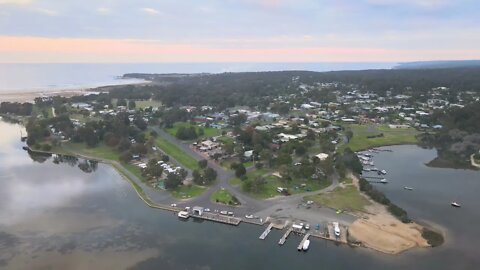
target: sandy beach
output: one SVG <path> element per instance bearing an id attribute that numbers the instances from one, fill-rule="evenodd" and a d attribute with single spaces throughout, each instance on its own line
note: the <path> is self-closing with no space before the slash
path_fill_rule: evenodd
<path id="1" fill-rule="evenodd" d="M 362 193 L 372 203 L 365 209 L 367 213 L 362 213 L 360 218 L 355 221 L 349 228 L 349 235 L 356 240 L 361 242 L 366 247 L 388 254 L 398 254 L 412 248 L 419 247 L 429 247 L 427 240 L 422 237 L 422 231 L 423 227 L 415 223 L 403 223 L 389 213 L 385 206 L 375 202 Z M 354 183 L 358 188 L 358 180 L 355 176 L 351 175 Z"/>
<path id="2" fill-rule="evenodd" d="M 71 88 L 51 90 L 34 90 L 30 91 L 26 90 L 10 90 L 0 91 L 0 102 L 34 102 L 35 97 L 47 97 L 58 96 L 69 97 L 88 94 L 89 93 L 96 93 L 104 91 L 108 91 L 113 89 L 118 86 L 135 85 L 137 86 L 150 84 L 150 82 L 141 82 L 137 83 L 133 83 L 114 85 L 110 85 L 95 87 L 87 87 Z"/>
<path id="3" fill-rule="evenodd" d="M 83 95 L 88 93 L 94 91 L 94 89 L 64 89 L 66 90 L 46 91 L 26 91 L 28 92 L 22 91 L 12 91 L 0 92 L 0 102 L 33 102 L 36 97 L 46 97 L 57 96 L 70 97 L 79 95 Z"/>

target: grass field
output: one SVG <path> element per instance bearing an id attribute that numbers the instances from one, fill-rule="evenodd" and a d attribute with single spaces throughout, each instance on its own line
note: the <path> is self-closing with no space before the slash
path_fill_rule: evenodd
<path id="1" fill-rule="evenodd" d="M 331 192 L 325 194 L 321 194 L 312 196 L 306 196 L 304 200 L 310 200 L 320 205 L 331 208 L 336 209 L 346 210 L 354 212 L 355 211 L 363 211 L 365 206 L 369 205 L 370 203 L 366 198 L 361 195 L 359 190 L 352 184 L 348 184 L 343 187 L 338 187 Z"/>
<path id="2" fill-rule="evenodd" d="M 211 198 L 212 202 L 214 202 L 229 205 L 237 205 L 239 204 L 237 199 L 232 196 L 227 190 L 223 189 L 219 189 L 213 193 Z"/>
<path id="3" fill-rule="evenodd" d="M 351 129 L 354 134 L 349 143 L 340 147 L 341 151 L 347 147 L 350 147 L 354 151 L 364 150 L 369 148 L 376 147 L 391 145 L 404 144 L 413 144 L 417 142 L 416 135 L 420 133 L 413 128 L 405 129 L 392 129 L 387 126 L 365 125 L 345 125 L 345 129 Z M 367 138 L 367 136 L 373 136 L 377 135 L 383 133 L 384 137 L 371 138 Z"/>
<path id="4" fill-rule="evenodd" d="M 162 102 L 153 100 L 138 100 L 140 101 L 135 101 L 136 107 L 136 108 L 140 108 L 144 109 L 150 107 L 157 108 L 162 106 Z"/>
<path id="5" fill-rule="evenodd" d="M 189 169 L 193 170 L 198 168 L 198 162 L 193 158 L 175 145 L 171 143 L 165 139 L 161 137 L 157 137 L 156 139 L 156 143 L 158 147 L 168 155 L 172 157 L 180 163 L 185 167 Z"/>
<path id="6" fill-rule="evenodd" d="M 206 189 L 206 188 L 195 185 L 187 186 L 183 185 L 178 187 L 175 190 L 171 191 L 172 196 L 179 199 L 186 199 L 198 196 L 202 194 Z"/>
<path id="7" fill-rule="evenodd" d="M 261 169 L 259 170 L 255 170 L 246 174 L 247 178 L 245 181 L 254 179 L 259 176 L 265 176 L 266 183 L 263 189 L 258 193 L 248 193 L 253 196 L 260 199 L 265 199 L 274 197 L 280 195 L 277 190 L 278 186 L 279 187 L 287 188 L 290 194 L 296 194 L 323 189 L 331 184 L 331 182 L 326 180 L 322 181 L 311 180 L 295 179 L 288 183 L 283 182 L 277 176 L 269 175 L 269 171 L 265 169 Z M 234 178 L 230 180 L 230 184 L 234 186 L 239 186 L 244 182 L 239 178 Z M 305 186 L 301 187 L 303 183 Z"/>
<path id="8" fill-rule="evenodd" d="M 119 157 L 119 153 L 114 149 L 107 146 L 103 143 L 101 143 L 97 146 L 93 148 L 88 147 L 83 143 L 78 143 L 66 142 L 68 143 L 64 143 L 62 147 L 67 151 L 69 152 L 105 159 L 118 161 Z"/>
<path id="9" fill-rule="evenodd" d="M 177 132 L 180 127 L 184 127 L 188 128 L 192 126 L 196 127 L 197 135 L 200 128 L 199 126 L 191 125 L 190 123 L 182 122 L 178 122 L 174 124 L 172 128 L 165 128 L 166 132 L 175 137 Z M 218 136 L 222 134 L 222 129 L 210 128 L 203 128 L 204 130 L 204 135 L 198 137 L 200 138 L 204 138 Z"/>

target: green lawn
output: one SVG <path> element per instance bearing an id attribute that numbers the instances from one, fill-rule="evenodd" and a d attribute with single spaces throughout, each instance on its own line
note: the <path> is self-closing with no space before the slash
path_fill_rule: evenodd
<path id="1" fill-rule="evenodd" d="M 280 195 L 277 190 L 278 186 L 279 187 L 287 188 L 290 194 L 296 194 L 323 189 L 331 184 L 331 182 L 326 180 L 322 181 L 312 180 L 299 179 L 295 179 L 290 182 L 286 183 L 282 181 L 277 177 L 272 175 L 268 175 L 269 171 L 266 169 L 260 169 L 247 173 L 247 180 L 252 180 L 259 176 L 265 176 L 266 183 L 263 189 L 258 193 L 248 193 L 253 196 L 260 199 L 265 199 L 274 197 Z M 243 181 L 239 178 L 234 178 L 230 180 L 230 184 L 234 186 L 242 185 Z M 302 186 L 303 183 L 306 186 Z"/>
<path id="2" fill-rule="evenodd" d="M 160 107 L 162 106 L 162 102 L 153 100 L 138 100 L 140 101 L 135 101 L 136 107 L 136 108 L 140 108 L 144 109 L 150 107 L 157 108 L 155 107 Z"/>
<path id="3" fill-rule="evenodd" d="M 348 144 L 340 146 L 341 150 L 345 149 L 346 147 L 350 147 L 354 151 L 364 150 L 369 148 L 376 147 L 391 145 L 402 144 L 413 144 L 417 142 L 416 135 L 420 133 L 413 128 L 405 129 L 392 129 L 387 126 L 371 125 L 362 125 L 355 124 L 351 125 L 346 125 L 344 126 L 346 130 L 351 129 L 354 135 Z M 367 138 L 367 136 L 373 136 L 382 133 L 385 135 L 383 137 L 371 138 Z"/>
<path id="4" fill-rule="evenodd" d="M 101 143 L 97 146 L 92 148 L 87 146 L 83 143 L 76 143 L 68 142 L 62 144 L 62 148 L 66 151 L 83 155 L 105 159 L 118 161 L 119 157 L 119 153 L 113 148 L 107 146 L 103 143 Z"/>
<path id="5" fill-rule="evenodd" d="M 193 158 L 175 145 L 171 143 L 165 139 L 160 136 L 156 138 L 156 143 L 158 147 L 168 155 L 172 157 L 180 163 L 185 167 L 189 169 L 193 170 L 198 168 L 198 162 Z"/>
<path id="6" fill-rule="evenodd" d="M 187 186 L 183 185 L 178 187 L 175 190 L 171 191 L 172 196 L 179 199 L 186 199 L 198 196 L 202 194 L 206 189 L 207 188 L 195 185 Z"/>
<path id="7" fill-rule="evenodd" d="M 255 170 L 247 173 L 246 175 L 248 179 L 253 179 L 257 177 L 257 176 L 261 176 L 267 174 L 269 170 L 265 169 L 261 169 L 259 170 Z M 236 186 L 240 185 L 243 181 L 239 178 L 233 178 L 229 180 L 229 181 L 231 185 Z"/>
<path id="8" fill-rule="evenodd" d="M 211 198 L 212 202 L 213 202 L 230 205 L 238 205 L 239 203 L 237 199 L 225 189 L 220 189 L 213 193 Z"/>
<path id="9" fill-rule="evenodd" d="M 69 142 L 63 144 L 62 148 L 64 153 L 75 153 L 88 156 L 111 160 L 118 161 L 119 153 L 114 148 L 110 148 L 101 142 L 97 147 L 91 148 L 82 143 L 73 143 Z M 190 186 L 181 186 L 171 192 L 172 196 L 182 199 L 195 197 L 203 193 L 206 189 L 206 188 L 194 185 Z M 182 161 L 183 160 L 192 159 L 187 162 L 194 168 L 198 166 L 195 160 L 182 152 L 174 145 L 167 142 L 169 146 L 167 148 L 170 152 L 164 151 L 169 155 L 170 155 L 186 166 Z M 143 181 L 146 179 L 142 176 L 142 172 L 139 167 L 129 163 L 124 165 L 122 162 L 122 166 L 127 170 Z M 164 143 L 165 142 L 163 138 L 157 138 L 157 143 L 161 149 L 165 149 L 158 143 L 159 139 Z M 137 190 L 141 188 L 132 181 L 131 181 Z M 182 153 L 187 156 L 179 155 L 177 153 Z M 177 149 L 173 149 L 171 146 L 175 147 Z M 176 153 L 176 156 L 170 153 Z M 179 150 L 176 152 L 172 150 Z"/>
<path id="10" fill-rule="evenodd" d="M 165 128 L 166 132 L 175 137 L 177 132 L 180 127 L 184 127 L 188 128 L 192 126 L 196 127 L 197 135 L 198 131 L 201 127 L 193 125 L 189 123 L 183 122 L 176 122 L 173 126 L 172 128 Z M 205 128 L 204 126 L 204 135 L 198 137 L 200 138 L 204 138 L 217 136 L 221 135 L 223 130 L 222 129 L 210 128 Z"/>
<path id="11" fill-rule="evenodd" d="M 366 198 L 361 195 L 359 190 L 353 185 L 349 184 L 344 187 L 338 187 L 331 192 L 325 194 L 321 194 L 312 196 L 306 196 L 304 200 L 310 200 L 320 205 L 331 208 L 352 211 L 363 211 L 365 206 L 369 205 L 370 203 Z"/>

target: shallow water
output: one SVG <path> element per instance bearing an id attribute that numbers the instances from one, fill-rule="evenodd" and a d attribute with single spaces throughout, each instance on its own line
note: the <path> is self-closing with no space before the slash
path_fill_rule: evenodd
<path id="1" fill-rule="evenodd" d="M 35 162 L 22 148 L 19 139 L 19 126 L 0 122 L 0 185 L 0 269 L 7 269 L 453 269 L 476 269 L 480 264 L 479 253 L 473 244 L 480 231 L 475 222 L 480 220 L 480 215 L 474 211 L 474 206 L 479 205 L 480 198 L 475 198 L 475 192 L 480 190 L 479 172 L 435 169 L 422 166 L 436 153 L 411 146 L 392 147 L 394 153 L 381 153 L 376 160 L 377 166 L 390 172 L 387 176 L 391 183 L 381 187 L 393 201 L 403 207 L 415 218 L 427 219 L 445 226 L 451 236 L 447 245 L 436 249 L 414 250 L 398 256 L 389 256 L 365 249 L 339 246 L 327 241 L 313 240 L 307 253 L 297 252 L 296 247 L 301 239 L 292 235 L 281 248 L 277 243 L 283 233 L 275 230 L 263 242 L 257 238 L 264 229 L 258 226 L 243 224 L 236 227 L 209 222 L 181 221 L 171 213 L 147 208 L 127 183 L 110 167 L 100 164 L 90 174 L 78 169 L 78 163 L 73 161 L 54 163 L 53 157 L 35 158 Z M 465 206 L 460 209 L 452 209 L 449 205 L 452 191 Z M 416 189 L 409 193 L 403 190 L 405 184 Z"/>

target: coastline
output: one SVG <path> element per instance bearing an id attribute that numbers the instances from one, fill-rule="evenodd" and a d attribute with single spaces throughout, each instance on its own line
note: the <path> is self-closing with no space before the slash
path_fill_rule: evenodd
<path id="1" fill-rule="evenodd" d="M 123 84 L 116 84 L 100 86 L 90 87 L 81 87 L 67 88 L 51 90 L 44 89 L 38 90 L 10 90 L 0 91 L 0 102 L 29 102 L 33 103 L 35 98 L 40 97 L 51 97 L 55 96 L 70 97 L 90 94 L 105 91 L 109 91 L 115 88 L 115 87 L 131 85 L 136 86 L 141 86 L 151 84 L 150 81 L 137 82 L 139 83 L 130 82 Z"/>
<path id="2" fill-rule="evenodd" d="M 396 255 L 416 247 L 424 248 L 431 247 L 427 240 L 421 235 L 424 227 L 414 222 L 410 223 L 403 223 L 387 211 L 385 206 L 374 201 L 362 192 L 359 191 L 361 195 L 368 199 L 372 205 L 366 207 L 366 213 L 360 213 L 359 217 L 349 228 L 349 233 L 351 237 L 357 241 L 361 242 L 363 246 L 387 254 Z M 359 179 L 352 174 L 350 176 L 354 184 L 358 188 Z"/>

